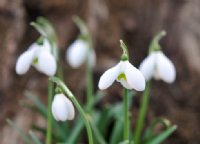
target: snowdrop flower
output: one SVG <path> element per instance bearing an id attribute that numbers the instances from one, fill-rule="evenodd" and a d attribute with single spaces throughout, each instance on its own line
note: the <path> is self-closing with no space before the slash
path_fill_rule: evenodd
<path id="1" fill-rule="evenodd" d="M 55 58 L 54 57 L 51 53 L 51 47 L 49 41 L 46 39 L 44 39 L 43 42 L 43 44 L 34 43 L 30 46 L 28 50 L 21 54 L 18 59 L 16 65 L 16 70 L 17 74 L 21 75 L 26 73 L 29 69 L 31 65 L 35 67 L 38 71 L 45 74 L 49 76 L 51 76 L 55 75 L 57 67 Z"/>
<path id="2" fill-rule="evenodd" d="M 53 118 L 54 116 L 55 120 L 60 121 L 73 120 L 75 116 L 75 112 L 74 107 L 71 101 L 63 94 L 56 94 L 52 103 L 52 110 Z"/>
<path id="3" fill-rule="evenodd" d="M 151 52 L 148 57 L 143 60 L 139 68 L 141 72 L 142 72 L 146 80 L 150 80 L 152 77 L 156 79 L 157 80 L 161 79 L 162 80 L 168 83 L 170 83 L 174 82 L 176 75 L 176 71 L 174 66 L 171 60 L 166 57 L 163 53 L 162 51 L 153 51 L 155 52 Z"/>
<path id="4" fill-rule="evenodd" d="M 83 40 L 79 39 L 78 39 L 70 45 L 66 52 L 66 58 L 71 67 L 76 68 L 77 68 L 85 62 L 86 62 L 87 58 L 87 54 L 89 50 L 89 64 L 92 66 L 94 66 L 96 62 L 96 55 L 93 49 L 91 48 L 89 48 L 89 46 L 87 42 Z"/>
<path id="5" fill-rule="evenodd" d="M 145 80 L 141 72 L 130 63 L 126 57 L 124 60 L 123 54 L 121 60 L 116 66 L 115 66 L 111 68 L 104 72 L 104 73 L 100 78 L 100 80 L 98 86 L 101 90 L 107 89 L 108 87 L 112 85 L 112 84 L 115 80 L 119 82 L 127 89 L 134 89 L 138 91 L 143 91 L 145 88 Z M 121 41 L 121 46 L 123 42 Z"/>
<path id="6" fill-rule="evenodd" d="M 176 75 L 176 71 L 174 66 L 171 60 L 167 58 L 161 50 L 161 48 L 159 44 L 159 40 L 164 36 L 166 35 L 166 31 L 162 31 L 156 35 L 152 41 L 151 46 L 150 44 L 149 56 L 143 60 L 139 68 L 140 70 L 143 74 L 146 80 L 150 80 L 152 77 L 158 80 L 160 79 L 168 83 L 170 83 L 174 82 Z"/>

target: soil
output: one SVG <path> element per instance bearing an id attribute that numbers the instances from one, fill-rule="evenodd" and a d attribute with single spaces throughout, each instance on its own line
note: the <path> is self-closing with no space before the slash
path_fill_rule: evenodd
<path id="1" fill-rule="evenodd" d="M 84 70 L 84 66 L 78 70 L 72 70 L 65 60 L 65 52 L 67 48 L 76 38 L 79 32 L 72 20 L 73 15 L 78 15 L 86 21 L 93 37 L 94 48 L 97 54 L 97 64 L 94 70 L 94 79 L 97 86 L 99 78 L 104 71 L 118 62 L 121 52 L 119 45 L 119 40 L 122 39 L 128 45 L 130 54 L 130 61 L 137 67 L 147 54 L 149 44 L 153 36 L 158 32 L 163 29 L 167 30 L 167 35 L 161 42 L 164 53 L 174 62 L 177 72 L 176 82 L 170 85 L 166 84 L 161 81 L 153 81 L 152 86 L 150 102 L 150 106 L 147 119 L 147 123 L 159 116 L 165 117 L 178 126 L 177 131 L 164 143 L 177 144 L 196 144 L 200 143 L 200 102 L 200 91 L 199 87 L 200 81 L 200 43 L 199 39 L 200 35 L 200 1 L 196 0 L 162 0 L 125 0 L 121 1 L 117 0 L 87 0 L 83 1 L 65 0 L 0 0 L 0 7 L 0 82 L 0 144 L 20 143 L 20 136 L 9 127 L 5 121 L 7 117 L 12 118 L 17 124 L 22 125 L 24 130 L 28 131 L 29 127 L 32 122 L 45 123 L 33 113 L 28 112 L 21 107 L 20 103 L 27 100 L 23 95 L 24 90 L 30 90 L 36 92 L 46 103 L 47 77 L 32 69 L 26 74 L 22 76 L 18 76 L 15 72 L 15 65 L 17 57 L 34 41 L 40 35 L 28 24 L 39 16 L 43 16 L 50 20 L 55 28 L 57 35 L 62 56 L 66 83 L 80 98 L 84 97 L 83 92 L 85 87 Z M 115 85 L 107 92 L 114 96 L 104 102 L 114 102 L 120 99 L 119 87 Z M 137 95 L 132 112 L 134 116 L 137 116 L 137 111 L 141 97 Z M 134 128 L 135 121 L 132 122 Z"/>

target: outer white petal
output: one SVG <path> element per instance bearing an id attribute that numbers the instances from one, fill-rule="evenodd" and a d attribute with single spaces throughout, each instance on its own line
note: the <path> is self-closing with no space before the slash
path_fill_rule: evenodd
<path id="1" fill-rule="evenodd" d="M 68 118 L 68 114 L 69 112 L 66 100 L 66 97 L 62 94 L 57 94 L 57 96 L 56 94 L 52 103 L 52 113 L 54 117 L 57 121 L 66 121 Z"/>
<path id="2" fill-rule="evenodd" d="M 28 50 L 26 51 L 20 55 L 16 63 L 16 73 L 22 75 L 20 74 L 25 74 L 29 69 L 31 65 L 34 58 L 34 50 Z"/>
<path id="3" fill-rule="evenodd" d="M 57 67 L 55 58 L 54 58 L 52 54 L 45 50 L 41 50 L 39 53 L 38 58 L 38 63 L 34 65 L 36 68 L 36 69 L 45 74 L 49 76 L 51 76 L 55 75 Z"/>
<path id="4" fill-rule="evenodd" d="M 161 79 L 166 82 L 169 83 L 170 83 L 174 82 L 176 75 L 176 71 L 174 66 L 170 59 L 167 58 L 162 52 L 158 52 L 157 70 Z"/>
<path id="5" fill-rule="evenodd" d="M 87 44 L 83 40 L 79 40 L 79 39 L 77 40 L 73 43 L 71 44 L 67 50 L 66 54 L 66 58 L 68 62 L 73 68 L 77 68 L 78 67 L 85 62 L 86 58 L 86 56 L 88 48 Z"/>
<path id="6" fill-rule="evenodd" d="M 111 68 L 104 72 L 102 76 L 100 78 L 99 83 L 98 85 L 99 89 L 103 90 L 108 88 L 108 87 L 112 85 L 112 84 L 117 78 L 120 72 L 120 63 L 115 66 Z"/>
<path id="7" fill-rule="evenodd" d="M 67 119 L 69 120 L 73 120 L 75 116 L 75 112 L 74 107 L 72 103 L 69 99 L 65 97 L 68 109 L 68 115 Z"/>
<path id="8" fill-rule="evenodd" d="M 145 88 L 145 81 L 144 77 L 140 71 L 127 61 L 126 64 L 126 68 L 124 72 L 126 76 L 127 80 L 127 81 L 132 88 L 138 91 L 143 91 Z"/>
<path id="9" fill-rule="evenodd" d="M 149 56 L 144 59 L 140 65 L 139 69 L 142 73 L 145 78 L 146 81 L 147 79 L 147 81 L 151 79 L 153 75 L 155 70 L 156 59 L 156 55 L 153 51 Z"/>

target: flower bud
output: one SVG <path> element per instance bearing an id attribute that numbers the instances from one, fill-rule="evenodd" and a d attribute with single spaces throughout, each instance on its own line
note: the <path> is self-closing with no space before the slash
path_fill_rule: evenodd
<path id="1" fill-rule="evenodd" d="M 52 113 L 54 118 L 58 121 L 60 121 L 73 120 L 75 116 L 75 112 L 74 107 L 71 101 L 63 94 L 56 94 L 54 97 L 54 99 L 52 103 Z"/>

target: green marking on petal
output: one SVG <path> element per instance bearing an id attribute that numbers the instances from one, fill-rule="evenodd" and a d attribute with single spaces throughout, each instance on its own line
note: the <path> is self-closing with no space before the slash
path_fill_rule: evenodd
<path id="1" fill-rule="evenodd" d="M 123 73 L 122 73 L 118 75 L 117 79 L 119 80 L 124 79 L 126 82 L 127 80 L 126 75 Z"/>
<path id="2" fill-rule="evenodd" d="M 38 64 L 38 58 L 36 57 L 35 59 L 34 57 L 33 64 Z"/>

